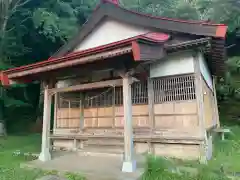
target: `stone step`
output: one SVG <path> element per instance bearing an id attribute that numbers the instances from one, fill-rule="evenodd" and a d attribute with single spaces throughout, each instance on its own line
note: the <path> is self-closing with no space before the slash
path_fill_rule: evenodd
<path id="1" fill-rule="evenodd" d="M 124 142 L 115 142 L 111 141 L 113 142 L 109 141 L 111 142 L 105 141 L 88 141 L 84 144 L 88 146 L 89 145 L 95 145 L 110 146 L 124 146 Z"/>
<path id="2" fill-rule="evenodd" d="M 124 151 L 124 148 L 117 147 L 113 148 L 115 147 L 110 147 L 94 146 L 87 146 L 82 149 L 77 151 L 80 153 L 89 154 L 109 155 L 113 155 L 122 156 Z"/>

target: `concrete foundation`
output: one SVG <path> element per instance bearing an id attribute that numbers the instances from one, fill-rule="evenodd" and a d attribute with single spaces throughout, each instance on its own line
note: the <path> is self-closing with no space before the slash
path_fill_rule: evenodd
<path id="1" fill-rule="evenodd" d="M 36 160 L 22 164 L 21 167 L 26 168 L 36 168 L 46 170 L 55 170 L 61 173 L 69 172 L 76 173 L 85 176 L 89 180 L 96 180 L 94 179 L 103 180 L 124 180 L 128 179 L 131 180 L 135 180 L 139 178 L 143 172 L 144 162 L 144 157 L 137 157 L 136 165 L 132 166 L 124 166 L 133 171 L 133 167 L 137 167 L 135 172 L 131 173 L 123 173 L 122 170 L 123 161 L 122 160 L 122 156 L 108 156 L 105 154 L 94 154 L 79 152 L 54 152 L 52 155 L 52 160 L 45 162 L 39 161 L 41 160 Z"/>

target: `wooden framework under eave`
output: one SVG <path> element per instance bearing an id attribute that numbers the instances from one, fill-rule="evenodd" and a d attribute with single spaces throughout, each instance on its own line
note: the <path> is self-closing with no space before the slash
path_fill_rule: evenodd
<path id="1" fill-rule="evenodd" d="M 61 58 L 45 61 L 28 66 L 24 66 L 20 68 L 15 68 L 2 72 L 1 76 L 3 85 L 7 85 L 11 82 L 15 80 L 19 82 L 26 82 L 43 78 L 45 77 L 43 75 L 49 72 L 49 74 L 57 74 L 59 75 L 58 71 L 61 72 L 65 68 L 77 66 L 88 63 L 92 63 L 117 56 L 128 54 L 133 57 L 133 60 L 140 63 L 148 61 L 150 62 L 156 59 L 163 58 L 170 52 L 171 52 L 199 47 L 205 47 L 210 44 L 211 38 L 202 38 L 185 42 L 186 41 L 175 44 L 171 43 L 171 41 L 167 43 L 163 43 L 168 39 L 164 39 L 164 41 L 154 42 L 155 44 L 149 42 L 144 39 L 143 41 L 142 37 L 134 37 L 134 38 L 100 47 L 91 49 L 80 53 L 74 53 Z"/>

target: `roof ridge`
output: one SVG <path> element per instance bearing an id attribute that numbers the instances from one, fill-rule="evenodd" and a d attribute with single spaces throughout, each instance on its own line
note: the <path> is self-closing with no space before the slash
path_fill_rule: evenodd
<path id="1" fill-rule="evenodd" d="M 139 18 L 143 17 L 148 18 L 153 21 L 162 21 L 163 24 L 165 20 L 167 24 L 168 22 L 169 21 L 178 23 L 182 23 L 182 25 L 189 25 L 204 26 L 202 27 L 207 26 L 212 27 L 218 29 L 214 33 L 214 35 L 209 34 L 205 33 L 206 36 L 214 36 L 219 38 L 224 38 L 227 28 L 228 27 L 224 24 L 217 24 L 204 21 L 194 20 L 186 20 L 170 18 L 158 16 L 156 16 L 149 14 L 142 13 L 130 10 L 123 7 L 116 3 L 112 2 L 112 0 L 101 0 L 100 2 L 92 13 L 92 14 L 82 26 L 78 33 L 78 37 L 81 32 L 82 34 L 82 29 L 86 28 L 87 25 L 96 14 L 99 21 L 99 14 L 103 13 L 102 14 L 102 16 L 107 16 L 111 17 L 111 12 L 109 12 L 109 8 L 117 8 L 114 10 L 118 11 L 117 10 L 124 12 L 129 13 L 128 15 L 139 16 Z M 56 51 L 49 59 L 51 59 L 59 56 L 66 55 L 71 49 L 65 48 L 69 45 L 72 44 L 71 46 L 73 46 L 72 42 L 71 44 L 70 42 L 74 41 L 74 38 L 71 38 L 71 39 Z M 182 33 L 190 33 L 191 35 L 191 32 L 186 31 L 186 27 L 184 32 L 183 30 L 178 32 Z M 198 33 L 195 35 L 202 35 L 204 34 Z M 113 14 L 114 18 L 117 18 L 116 15 Z M 85 33 L 84 31 L 84 36 L 90 32 Z M 99 12 L 100 10 L 101 8 L 103 12 Z M 172 31 L 176 31 L 176 29 L 172 29 Z M 126 21 L 131 21 L 128 19 L 126 19 Z M 106 7 L 106 10 L 103 9 Z M 96 22 L 92 22 L 95 23 L 96 25 Z M 84 37 L 80 38 L 81 39 Z"/>
<path id="2" fill-rule="evenodd" d="M 162 16 L 156 16 L 151 14 L 140 12 L 135 11 L 127 9 L 123 7 L 118 3 L 113 2 L 113 0 L 101 0 L 101 1 L 97 7 L 102 4 L 108 3 L 118 7 L 119 8 L 120 8 L 126 11 L 140 15 L 149 17 L 159 19 L 171 21 L 190 23 L 197 24 L 214 25 L 222 26 L 226 26 L 225 24 L 209 22 L 208 20 L 187 20 L 175 18 L 171 18 Z"/>

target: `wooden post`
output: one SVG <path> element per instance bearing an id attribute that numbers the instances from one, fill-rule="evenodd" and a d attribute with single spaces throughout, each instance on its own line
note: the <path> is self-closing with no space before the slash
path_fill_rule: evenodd
<path id="1" fill-rule="evenodd" d="M 200 160 L 201 162 L 206 163 L 206 154 L 207 136 L 205 126 L 205 118 L 204 107 L 203 87 L 203 82 L 201 73 L 200 69 L 199 54 L 197 53 L 195 54 L 194 63 L 195 81 L 195 92 L 196 96 L 198 113 L 198 117 L 200 129 L 200 133 L 202 137 L 204 137 L 205 142 L 201 143 L 200 152 L 201 155 Z"/>
<path id="2" fill-rule="evenodd" d="M 112 128 L 115 128 L 115 117 L 116 111 L 115 113 L 116 109 L 115 107 L 116 99 L 115 101 L 116 94 L 115 96 L 116 92 L 116 89 L 114 85 L 113 90 L 112 103 L 112 116 L 113 120 L 112 124 Z"/>
<path id="3" fill-rule="evenodd" d="M 84 127 L 84 95 L 81 91 L 80 96 L 80 130 L 83 131 Z"/>
<path id="4" fill-rule="evenodd" d="M 54 122 L 53 129 L 53 133 L 56 131 L 57 127 L 57 118 L 58 104 L 58 94 L 57 92 L 54 96 Z"/>
<path id="5" fill-rule="evenodd" d="M 151 78 L 149 78 L 148 81 L 148 100 L 149 114 L 150 126 L 153 131 L 154 125 L 155 127 L 154 116 L 154 93 L 153 86 L 153 82 Z"/>
<path id="6" fill-rule="evenodd" d="M 39 160 L 44 162 L 47 161 L 51 160 L 50 147 L 50 142 L 49 138 L 50 132 L 50 124 L 51 108 L 51 104 L 52 98 L 50 94 L 49 93 L 49 84 L 45 82 L 44 85 L 44 105 L 43 120 L 42 137 L 41 152 L 39 156 Z"/>
<path id="7" fill-rule="evenodd" d="M 133 160 L 133 137 L 132 118 L 132 104 L 131 89 L 132 77 L 126 74 L 127 75 L 123 76 L 123 96 L 124 116 L 124 160 L 122 168 L 123 173 L 124 172 L 134 172 L 136 168 L 136 161 Z"/>
<path id="8" fill-rule="evenodd" d="M 217 125 L 216 120 L 216 112 L 214 111 L 216 111 L 215 107 L 214 98 L 214 89 L 212 89 L 210 90 L 211 100 L 211 106 L 212 114 L 211 119 L 212 117 L 211 124 L 212 122 L 211 127 L 211 128 L 216 127 L 216 123 Z"/>
<path id="9" fill-rule="evenodd" d="M 154 130 L 155 124 L 154 109 L 154 96 L 153 81 L 151 78 L 148 78 L 148 104 L 149 118 L 151 130 L 151 134 L 155 133 L 153 132 Z M 152 143 L 150 142 L 148 142 L 149 150 L 150 153 L 153 153 Z"/>
<path id="10" fill-rule="evenodd" d="M 217 127 L 220 127 L 219 113 L 218 108 L 217 96 L 216 91 L 216 79 L 217 78 L 213 77 L 213 88 L 214 102 L 214 114 L 215 120 L 214 118 L 216 125 L 217 123 Z"/>

